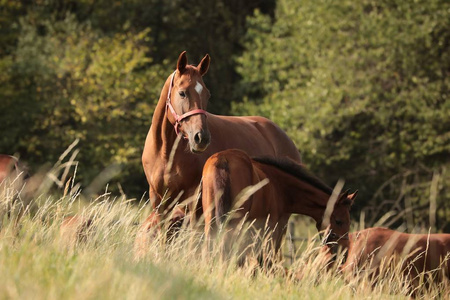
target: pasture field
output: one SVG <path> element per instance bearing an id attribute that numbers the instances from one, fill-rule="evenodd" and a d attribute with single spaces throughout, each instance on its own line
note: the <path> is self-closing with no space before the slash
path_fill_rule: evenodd
<path id="1" fill-rule="evenodd" d="M 136 204 L 121 197 L 114 198 L 108 191 L 89 202 L 82 198 L 79 187 L 68 184 L 62 189 L 54 189 L 34 196 L 26 213 L 16 224 L 14 212 L 10 217 L 3 213 L 0 237 L 0 299 L 322 299 L 408 299 L 408 292 L 400 271 L 396 271 L 372 285 L 366 275 L 362 274 L 347 280 L 334 269 L 326 270 L 313 224 L 303 219 L 297 221 L 295 235 L 311 237 L 298 246 L 292 262 L 289 258 L 275 265 L 270 272 L 261 271 L 255 259 L 249 258 L 243 267 L 237 267 L 236 255 L 225 259 L 220 255 L 219 246 L 207 246 L 203 239 L 202 228 L 182 228 L 178 238 L 171 242 L 165 242 L 157 232 L 147 246 L 148 251 L 139 261 L 134 258 L 135 237 L 141 223 L 149 213 L 149 206 Z M 65 216 L 77 215 L 93 220 L 93 224 L 84 232 L 85 240 L 75 241 L 73 232 L 60 230 Z M 449 299 L 449 286 L 434 285 L 428 288 L 421 285 L 419 294 L 425 298 Z M 5 204 L 12 201 L 14 194 L 9 186 L 2 186 L 1 202 Z"/>

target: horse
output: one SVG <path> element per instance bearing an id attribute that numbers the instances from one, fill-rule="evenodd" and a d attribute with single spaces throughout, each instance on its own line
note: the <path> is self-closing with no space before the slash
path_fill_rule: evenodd
<path id="1" fill-rule="evenodd" d="M 145 175 L 149 185 L 149 197 L 153 211 L 143 223 L 141 233 L 147 232 L 148 227 L 158 226 L 167 217 L 174 206 L 178 203 L 185 203 L 194 196 L 199 185 L 204 164 L 211 155 L 222 150 L 233 148 L 241 149 L 252 155 L 269 155 L 279 157 L 288 157 L 296 161 L 301 162 L 300 154 L 295 145 L 285 132 L 268 119 L 257 116 L 248 116 L 242 117 L 214 115 L 206 111 L 210 93 L 203 80 L 203 76 L 207 73 L 210 63 L 210 58 L 207 53 L 197 66 L 188 65 L 186 50 L 179 55 L 176 69 L 166 80 L 162 90 L 152 118 L 152 122 L 146 139 L 142 156 L 142 162 Z M 190 205 L 190 210 L 193 214 L 192 221 L 201 215 L 201 202 Z"/>
<path id="2" fill-rule="evenodd" d="M 17 177 L 22 171 L 20 167 L 19 166 L 19 162 L 17 158 L 13 156 L 2 154 L 0 154 L 0 183 L 1 183 L 6 179 L 9 177 Z"/>
<path id="3" fill-rule="evenodd" d="M 358 192 L 349 195 L 348 191 L 340 194 L 334 203 L 328 202 L 333 190 L 316 177 L 308 172 L 304 166 L 286 158 L 263 157 L 250 157 L 246 152 L 236 149 L 230 149 L 212 155 L 207 161 L 203 170 L 202 195 L 202 205 L 205 222 L 205 236 L 209 239 L 217 233 L 219 229 L 225 225 L 233 231 L 241 227 L 243 222 L 251 225 L 252 229 L 270 233 L 264 238 L 272 240 L 274 253 L 278 252 L 286 232 L 289 217 L 293 214 L 300 214 L 310 216 L 315 220 L 317 229 L 321 231 L 328 227 L 328 235 L 325 241 L 334 253 L 340 245 L 345 250 L 348 246 L 348 234 L 350 223 L 350 216 L 349 211 Z M 259 185 L 259 189 L 250 194 L 245 192 L 248 187 Z"/>
<path id="4" fill-rule="evenodd" d="M 383 228 L 376 227 L 366 229 L 349 234 L 350 242 L 346 261 L 342 267 L 342 271 L 352 274 L 361 269 L 368 270 L 372 277 L 376 280 L 381 272 L 390 270 L 391 263 L 394 267 L 399 264 L 401 270 L 409 281 L 410 287 L 417 287 L 420 283 L 420 275 L 427 273 L 429 278 L 436 282 L 442 282 L 445 278 L 450 279 L 450 234 L 410 234 Z"/>
<path id="5" fill-rule="evenodd" d="M 29 178 L 29 174 L 27 168 L 19 160 L 19 159 L 13 156 L 4 154 L 0 154 L 0 199 L 1 205 L 0 220 L 2 220 L 5 212 L 8 218 L 10 218 L 17 203 L 18 203 L 18 211 L 13 213 L 17 213 L 15 220 L 16 225 L 19 220 L 22 216 L 25 210 L 25 206 L 29 203 L 30 194 L 29 189 L 23 188 L 25 183 Z"/>

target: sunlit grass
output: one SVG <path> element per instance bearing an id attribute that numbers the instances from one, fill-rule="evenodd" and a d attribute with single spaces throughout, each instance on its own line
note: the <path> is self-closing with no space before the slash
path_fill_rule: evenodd
<path id="1" fill-rule="evenodd" d="M 2 228 L 0 234 L 0 299 L 322 299 L 407 299 L 410 292 L 400 269 L 394 269 L 374 284 L 365 272 L 347 278 L 334 268 L 326 268 L 326 256 L 320 251 L 321 247 L 314 224 L 306 218 L 295 218 L 296 225 L 290 236 L 308 237 L 302 241 L 296 241 L 294 248 L 285 243 L 283 252 L 293 256 L 276 263 L 271 271 L 261 269 L 256 257 L 248 257 L 244 266 L 238 266 L 239 254 L 224 256 L 218 240 L 210 244 L 205 241 L 202 228 L 183 227 L 176 238 L 167 242 L 162 232 L 152 232 L 144 255 L 139 260 L 135 258 L 135 238 L 139 230 L 139 226 L 149 214 L 148 206 L 129 201 L 124 196 L 114 197 L 106 190 L 101 196 L 84 199 L 79 186 L 67 178 L 60 188 L 41 190 L 33 196 L 25 213 L 17 222 L 6 214 L 2 214 Z M 88 219 L 91 223 L 84 232 L 83 239 L 77 239 L 80 226 L 71 231 L 60 227 L 66 216 L 79 216 L 81 226 Z M 448 298 L 448 286 L 438 285 L 418 291 L 426 298 Z M 2 203 L 9 202 L 16 206 L 21 202 L 13 199 L 18 193 L 2 193 Z M 62 168 L 60 173 L 54 172 L 55 176 L 61 180 Z"/>

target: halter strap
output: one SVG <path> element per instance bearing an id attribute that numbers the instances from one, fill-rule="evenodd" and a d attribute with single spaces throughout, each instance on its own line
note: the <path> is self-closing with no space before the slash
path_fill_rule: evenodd
<path id="1" fill-rule="evenodd" d="M 181 116 L 177 114 L 171 103 L 171 93 L 173 85 L 174 77 L 176 73 L 176 71 L 174 71 L 172 75 L 167 98 L 166 103 L 166 108 L 168 108 L 172 115 L 175 119 L 175 124 L 173 124 L 175 131 L 177 135 L 179 134 L 179 130 L 180 122 L 185 119 L 193 115 L 200 114 L 207 116 L 207 112 L 205 110 L 201 109 L 195 109 L 187 112 L 181 115 Z"/>

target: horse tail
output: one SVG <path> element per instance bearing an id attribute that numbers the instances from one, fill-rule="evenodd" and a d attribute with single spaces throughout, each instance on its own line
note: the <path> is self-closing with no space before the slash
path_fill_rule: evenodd
<path id="1" fill-rule="evenodd" d="M 202 196 L 203 212 L 205 216 L 205 222 L 212 226 L 214 222 L 218 227 L 225 222 L 225 220 L 231 208 L 232 200 L 231 190 L 230 169 L 229 161 L 225 155 L 213 155 L 207 160 L 203 169 Z"/>
<path id="2" fill-rule="evenodd" d="M 208 235 L 210 231 L 215 227 L 216 229 L 222 225 L 231 206 L 231 190 L 230 185 L 229 162 L 224 156 L 216 155 L 212 155 L 206 162 L 203 170 L 202 185 L 202 195 L 201 199 L 205 221 L 205 234 Z"/>
<path id="3" fill-rule="evenodd" d="M 215 200 L 215 212 L 216 224 L 220 225 L 224 223 L 231 209 L 232 199 L 231 191 L 230 170 L 228 160 L 224 157 L 219 157 L 215 165 L 216 171 L 216 180 L 214 183 L 214 190 L 216 191 Z"/>

